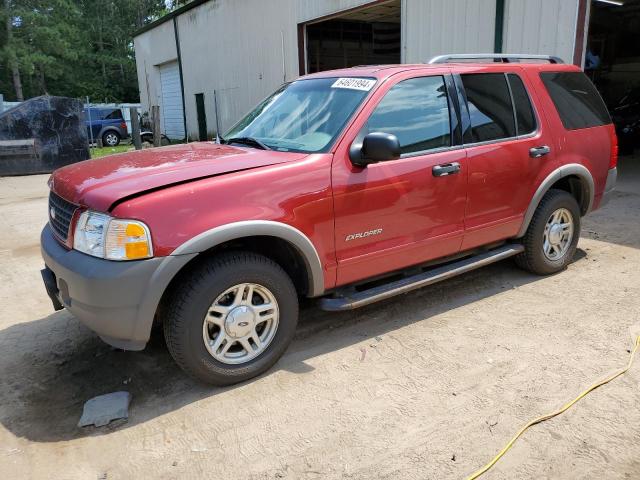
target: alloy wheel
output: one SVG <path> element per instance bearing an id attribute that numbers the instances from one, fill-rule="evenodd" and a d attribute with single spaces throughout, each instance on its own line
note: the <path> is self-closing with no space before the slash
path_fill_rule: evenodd
<path id="1" fill-rule="evenodd" d="M 571 212 L 565 208 L 561 208 L 554 211 L 549 218 L 544 228 L 543 252 L 547 259 L 554 261 L 561 259 L 568 251 L 572 241 L 574 233 L 574 222 Z"/>
<path id="2" fill-rule="evenodd" d="M 226 364 L 238 364 L 245 363 L 255 358 L 265 351 L 275 336 L 278 327 L 279 317 L 279 312 L 277 300 L 271 291 L 262 285 L 251 283 L 242 283 L 229 288 L 216 298 L 209 308 L 203 323 L 203 339 L 207 350 L 216 360 Z"/>

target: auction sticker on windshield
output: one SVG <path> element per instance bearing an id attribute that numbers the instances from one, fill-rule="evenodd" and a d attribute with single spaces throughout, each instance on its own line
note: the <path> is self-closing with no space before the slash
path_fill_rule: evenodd
<path id="1" fill-rule="evenodd" d="M 341 88 L 358 90 L 365 91 L 369 91 L 375 85 L 376 81 L 373 79 L 359 78 L 348 77 L 344 78 L 339 78 L 332 84 L 331 88 Z"/>

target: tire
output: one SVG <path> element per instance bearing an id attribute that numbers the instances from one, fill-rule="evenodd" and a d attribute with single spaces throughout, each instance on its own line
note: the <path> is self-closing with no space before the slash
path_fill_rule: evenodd
<path id="1" fill-rule="evenodd" d="M 545 194 L 537 208 L 522 241 L 525 251 L 515 257 L 516 265 L 528 271 L 540 275 L 549 275 L 565 269 L 572 259 L 575 253 L 580 234 L 580 225 L 581 219 L 579 206 L 575 198 L 567 191 L 552 189 Z M 571 230 L 570 239 L 567 231 L 570 227 L 563 227 L 571 222 Z"/>
<path id="2" fill-rule="evenodd" d="M 102 138 L 103 146 L 110 147 L 114 147 L 119 145 L 121 140 L 120 134 L 117 131 L 109 130 L 103 134 Z"/>
<path id="3" fill-rule="evenodd" d="M 264 256 L 247 252 L 228 252 L 206 260 L 184 276 L 178 288 L 174 289 L 160 311 L 167 347 L 175 361 L 188 375 L 207 383 L 222 386 L 241 382 L 257 376 L 271 368 L 283 354 L 293 338 L 298 320 L 298 299 L 296 290 L 290 278 L 279 265 Z M 248 292 L 252 292 L 250 304 Z"/>

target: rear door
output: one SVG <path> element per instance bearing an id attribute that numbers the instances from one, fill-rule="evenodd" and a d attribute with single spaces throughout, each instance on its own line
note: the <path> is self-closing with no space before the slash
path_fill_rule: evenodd
<path id="1" fill-rule="evenodd" d="M 465 223 L 466 229 L 462 249 L 468 249 L 509 238 L 517 234 L 531 198 L 531 191 L 556 165 L 553 140 L 541 111 L 536 108 L 535 93 L 528 87 L 520 69 L 513 69 L 509 72 L 497 72 L 493 69 L 481 70 L 476 73 L 464 73 L 456 77 L 456 81 L 461 90 L 466 108 L 463 108 L 463 137 L 467 154 L 469 178 Z"/>
<path id="2" fill-rule="evenodd" d="M 334 194 L 336 249 L 338 265 L 337 285 L 346 284 L 458 252 L 462 241 L 467 178 L 465 155 L 460 143 L 457 117 L 450 93 L 453 89 L 452 79 L 443 68 L 443 73 L 417 77 L 405 74 L 388 80 L 382 97 L 376 105 L 368 105 L 351 130 L 336 152 L 332 169 L 332 182 Z M 396 135 L 401 143 L 402 157 L 396 160 L 377 163 L 364 168 L 353 166 L 348 155 L 349 147 L 371 132 L 382 132 Z M 442 165 L 457 166 L 445 176 L 438 168 Z"/>

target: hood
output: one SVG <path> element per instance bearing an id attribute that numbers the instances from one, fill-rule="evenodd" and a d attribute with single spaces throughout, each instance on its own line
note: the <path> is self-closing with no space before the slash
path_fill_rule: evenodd
<path id="1" fill-rule="evenodd" d="M 188 181 L 249 169 L 293 161 L 305 157 L 306 154 L 242 148 L 203 142 L 129 152 L 77 163 L 56 170 L 51 176 L 50 185 L 53 191 L 68 201 L 100 211 L 107 211 L 118 200 L 148 191 Z"/>

